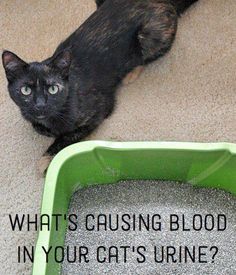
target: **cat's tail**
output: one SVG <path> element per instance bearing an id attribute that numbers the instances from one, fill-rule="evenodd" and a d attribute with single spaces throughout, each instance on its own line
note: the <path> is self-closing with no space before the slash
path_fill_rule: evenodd
<path id="1" fill-rule="evenodd" d="M 176 6 L 177 12 L 179 15 L 186 11 L 191 5 L 198 1 L 199 0 L 173 0 L 173 1 Z"/>

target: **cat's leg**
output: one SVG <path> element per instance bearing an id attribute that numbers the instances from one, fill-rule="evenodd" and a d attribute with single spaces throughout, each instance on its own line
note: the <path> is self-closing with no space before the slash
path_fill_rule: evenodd
<path id="1" fill-rule="evenodd" d="M 155 1 L 150 1 L 149 8 L 150 8 L 144 17 L 143 22 L 141 22 L 141 28 L 138 33 L 137 38 L 139 43 L 140 49 L 142 56 L 142 65 L 138 66 L 128 73 L 124 79 L 122 83 L 125 85 L 133 83 L 140 75 L 143 70 L 143 65 L 147 64 L 153 61 L 162 56 L 169 51 L 173 43 L 175 36 L 177 28 L 177 18 L 178 18 L 175 7 L 169 3 L 155 3 Z"/>
<path id="2" fill-rule="evenodd" d="M 95 125 L 79 127 L 78 129 L 73 132 L 67 134 L 57 138 L 56 139 L 53 144 L 49 147 L 45 154 L 43 155 L 38 164 L 38 169 L 41 175 L 43 175 L 47 169 L 53 157 L 60 151 L 66 147 L 72 144 L 76 143 L 80 141 L 89 135 L 98 125 L 99 124 L 93 124 Z"/>
<path id="3" fill-rule="evenodd" d="M 107 0 L 95 0 L 97 7 L 98 8 Z"/>
<path id="4" fill-rule="evenodd" d="M 50 131 L 50 130 L 45 127 L 44 126 L 37 123 L 33 123 L 32 125 L 33 127 L 36 131 L 38 133 L 41 135 L 47 136 L 50 137 L 54 137 L 54 136 Z"/>
<path id="5" fill-rule="evenodd" d="M 138 39 L 140 44 L 142 55 L 144 65 L 153 61 L 167 53 L 170 49 L 173 43 L 177 29 L 177 22 L 178 18 L 176 10 L 174 6 L 167 2 L 159 3 L 155 3 L 155 1 L 151 1 L 148 13 L 143 17 L 142 27 L 138 33 Z"/>
<path id="6" fill-rule="evenodd" d="M 60 151 L 66 147 L 74 143 L 76 143 L 80 141 L 89 135 L 95 128 L 95 127 L 88 126 L 79 127 L 79 128 L 73 132 L 67 134 L 57 138 L 54 142 L 48 149 L 46 153 L 46 155 L 54 156 L 55 155 Z"/>
<path id="7" fill-rule="evenodd" d="M 70 145 L 78 142 L 84 139 L 96 129 L 103 119 L 99 118 L 101 119 L 98 118 L 95 123 L 89 124 L 91 125 L 82 126 L 78 128 L 74 131 L 66 134 L 62 136 L 57 138 L 54 142 L 48 149 L 46 153 L 46 155 L 48 155 L 53 156 L 66 147 Z"/>

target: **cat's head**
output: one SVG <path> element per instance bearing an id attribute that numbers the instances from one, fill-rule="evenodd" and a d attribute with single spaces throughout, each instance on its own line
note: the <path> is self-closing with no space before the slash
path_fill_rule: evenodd
<path id="1" fill-rule="evenodd" d="M 56 117 L 59 115 L 62 108 L 66 103 L 68 96 L 68 78 L 71 61 L 71 54 L 69 50 L 65 50 L 47 60 L 40 63 L 40 62 L 27 63 L 10 51 L 4 51 L 2 55 L 2 60 L 8 82 L 8 88 L 10 95 L 13 100 L 19 107 L 24 117 L 31 121 L 36 121 L 45 120 L 51 117 Z"/>

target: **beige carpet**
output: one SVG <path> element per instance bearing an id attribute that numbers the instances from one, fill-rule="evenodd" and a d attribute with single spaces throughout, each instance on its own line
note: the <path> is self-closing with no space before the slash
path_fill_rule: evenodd
<path id="1" fill-rule="evenodd" d="M 116 111 L 99 129 L 91 138 L 95 139 L 118 140 L 165 140 L 188 141 L 225 141 L 236 142 L 236 31 L 236 0 L 200 0 L 198 4 L 191 8 L 179 22 L 179 29 L 176 41 L 170 53 L 165 57 L 146 68 L 140 79 L 132 85 L 120 89 Z M 1 164 L 0 177 L 1 181 L 0 204 L 1 215 L 0 232 L 0 245 L 1 249 L 0 258 L 0 274 L 30 274 L 31 264 L 17 264 L 17 245 L 34 245 L 36 236 L 35 232 L 11 232 L 8 217 L 9 213 L 27 213 L 31 214 L 39 212 L 43 186 L 43 181 L 36 178 L 36 163 L 51 141 L 49 138 L 38 136 L 31 128 L 29 124 L 22 119 L 17 108 L 10 99 L 7 92 L 5 78 L 2 68 L 0 68 L 0 154 Z M 50 55 L 58 44 L 62 40 L 87 18 L 94 11 L 95 7 L 93 0 L 42 0 L 0 0 L 0 49 L 8 49 L 14 51 L 28 61 L 44 59 Z"/>

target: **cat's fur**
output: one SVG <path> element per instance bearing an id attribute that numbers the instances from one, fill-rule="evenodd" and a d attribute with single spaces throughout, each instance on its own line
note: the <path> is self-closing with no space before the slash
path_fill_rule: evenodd
<path id="1" fill-rule="evenodd" d="M 31 122 L 34 128 L 41 134 L 56 137 L 55 142 L 47 149 L 47 154 L 54 155 L 66 146 L 84 139 L 88 135 L 113 111 L 115 100 L 115 90 L 125 76 L 138 66 L 147 64 L 168 52 L 174 40 L 177 28 L 178 15 L 198 0 L 96 0 L 98 8 L 75 32 L 59 45 L 52 57 L 42 62 L 27 63 L 9 51 L 4 51 L 2 56 L 8 82 L 8 87 L 11 97 L 20 108 L 24 118 Z M 27 96 L 21 94 L 21 87 L 25 85 L 29 86 L 33 92 Z M 48 93 L 49 85 L 57 85 L 59 92 L 53 95 Z"/>

